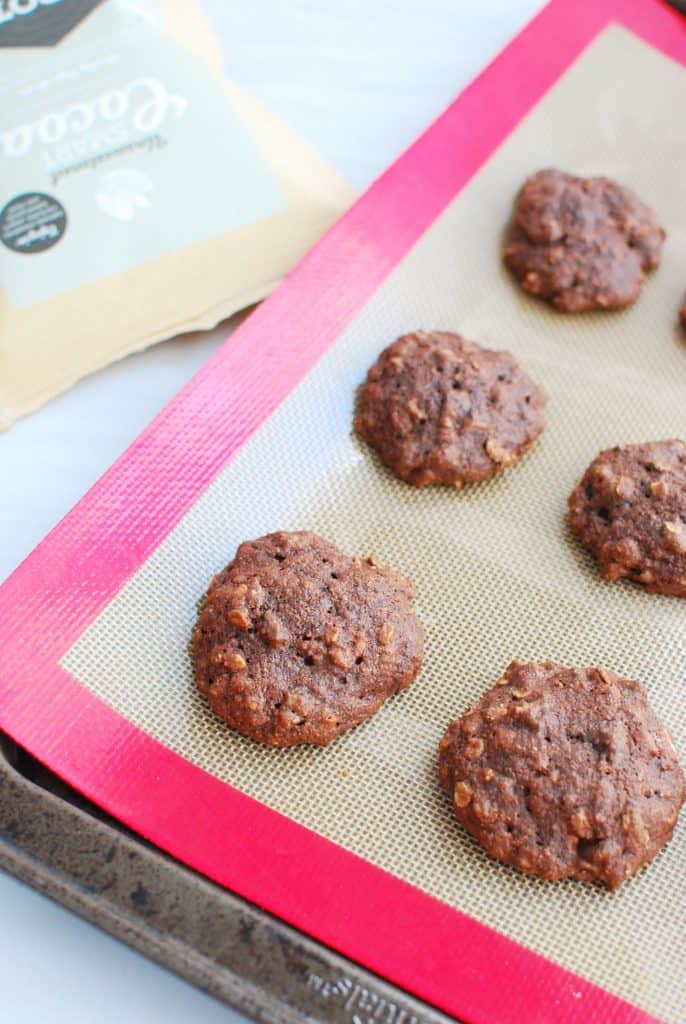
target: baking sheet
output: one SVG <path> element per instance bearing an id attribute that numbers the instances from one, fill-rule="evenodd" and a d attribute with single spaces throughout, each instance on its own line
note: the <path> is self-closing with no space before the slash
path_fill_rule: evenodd
<path id="1" fill-rule="evenodd" d="M 68 671 L 131 721 L 201 768 L 385 869 L 668 1021 L 682 1021 L 686 1007 L 683 890 L 686 879 L 686 828 L 652 865 L 615 895 L 575 883 L 542 884 L 490 860 L 456 823 L 436 779 L 436 745 L 447 723 L 492 684 L 510 658 L 554 658 L 567 663 L 604 665 L 645 682 L 653 705 L 671 728 L 682 755 L 686 752 L 686 625 L 681 601 L 646 594 L 627 583 L 602 584 L 590 559 L 564 529 L 565 498 L 595 452 L 614 443 L 683 435 L 686 347 L 674 325 L 686 267 L 686 212 L 683 201 L 684 132 L 676 111 L 686 109 L 686 79 L 681 68 L 617 26 L 602 34 L 487 163 L 401 263 L 305 380 L 242 450 L 64 658 Z M 242 540 L 277 528 L 317 530 L 351 553 L 373 553 L 414 578 L 428 642 L 424 669 L 416 682 L 368 723 L 325 749 L 266 750 L 234 734 L 214 718 L 193 688 L 186 647 L 198 597 Z M 549 394 L 546 433 L 520 466 L 494 481 L 473 488 L 414 490 L 394 480 L 350 433 L 354 392 L 379 350 L 401 332 L 420 327 L 454 329 L 488 346 L 509 348 Z M 650 278 L 638 304 L 627 312 L 564 317 L 518 292 L 499 263 L 501 236 L 516 189 L 531 171 L 550 164 L 581 174 L 602 173 L 628 183 L 656 208 L 669 232 L 662 268 Z"/>
<path id="2" fill-rule="evenodd" d="M 221 887 L 215 885 L 140 840 L 64 784 L 0 734 L 0 866 L 83 917 L 253 1019 L 271 1024 L 348 1024 L 370 1007 L 387 1024 L 448 1024 L 449 1019 Z"/>

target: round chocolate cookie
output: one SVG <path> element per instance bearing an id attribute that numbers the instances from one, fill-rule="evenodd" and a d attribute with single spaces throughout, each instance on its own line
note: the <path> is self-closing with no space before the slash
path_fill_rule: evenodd
<path id="1" fill-rule="evenodd" d="M 456 486 L 490 477 L 516 461 L 532 444 L 543 429 L 544 395 L 519 366 L 511 353 L 488 350 L 453 333 L 419 331 L 403 336 L 386 348 L 370 369 L 362 389 L 355 424 L 355 432 L 375 448 L 382 462 L 403 480 L 414 485 L 449 484 Z"/>
<path id="2" fill-rule="evenodd" d="M 569 525 L 596 557 L 603 578 L 611 581 L 623 576 L 643 585 L 650 592 L 686 597 L 686 443 L 680 439 L 621 446 L 601 452 L 587 469 L 581 481 L 569 497 Z"/>
<path id="3" fill-rule="evenodd" d="M 192 638 L 191 647 L 198 690 L 207 695 L 215 712 L 236 730 L 268 745 L 287 746 L 306 743 L 323 745 L 374 714 L 387 698 L 408 686 L 420 670 L 423 652 L 423 629 L 411 606 L 415 591 L 411 581 L 379 565 L 373 558 L 351 559 L 327 541 L 309 532 L 278 532 L 240 545 L 232 562 L 213 579 L 206 594 Z"/>
<path id="4" fill-rule="evenodd" d="M 686 297 L 679 311 L 679 320 L 682 327 L 686 332 Z"/>
<path id="5" fill-rule="evenodd" d="M 642 686 L 601 668 L 566 668 L 553 662 L 521 664 L 513 661 L 499 681 L 464 716 L 450 725 L 440 744 L 440 778 L 461 824 L 498 860 L 549 881 L 567 878 L 603 883 L 614 890 L 652 858 L 671 837 L 686 794 L 686 782 L 668 731 L 651 709 Z"/>
<path id="6" fill-rule="evenodd" d="M 654 213 L 631 190 L 605 178 L 582 178 L 550 169 L 541 171 L 528 178 L 519 194 L 504 254 L 505 263 L 528 293 L 551 302 L 561 312 L 578 312 L 594 308 L 611 309 L 624 307 L 633 303 L 640 293 L 646 273 L 659 265 L 665 233 Z"/>

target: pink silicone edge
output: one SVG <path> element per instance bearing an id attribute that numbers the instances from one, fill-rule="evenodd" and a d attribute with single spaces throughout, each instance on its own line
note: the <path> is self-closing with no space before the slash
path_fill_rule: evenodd
<path id="1" fill-rule="evenodd" d="M 680 17 L 658 0 L 610 0 L 578 5 L 572 0 L 554 0 L 318 244 L 267 302 L 257 310 L 0 589 L 0 727 L 66 780 L 174 856 L 431 1003 L 474 1024 L 536 1022 L 646 1022 L 655 1019 L 221 783 L 150 739 L 59 668 L 58 660 L 164 538 L 236 451 L 311 368 L 422 233 L 599 31 L 613 21 L 622 24 L 682 64 L 686 64 L 686 29 Z"/>

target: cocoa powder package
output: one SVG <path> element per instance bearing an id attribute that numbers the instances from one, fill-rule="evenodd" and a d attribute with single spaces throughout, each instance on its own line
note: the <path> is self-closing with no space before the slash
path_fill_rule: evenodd
<path id="1" fill-rule="evenodd" d="M 309 147 L 260 104 L 225 77 L 220 41 L 196 0 L 7 0 L 0 5 L 0 428 L 5 428 L 87 373 L 119 357 L 182 331 L 214 326 L 220 319 L 266 295 L 353 198 L 351 189 Z"/>

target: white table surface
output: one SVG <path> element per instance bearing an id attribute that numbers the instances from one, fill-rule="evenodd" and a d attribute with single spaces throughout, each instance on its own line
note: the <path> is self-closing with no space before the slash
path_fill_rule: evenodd
<path id="1" fill-rule="evenodd" d="M 228 70 L 238 82 L 257 95 L 316 146 L 355 187 L 364 189 L 542 5 L 540 0 L 348 0 L 292 0 L 288 4 L 270 0 L 204 0 L 216 9 L 227 37 L 236 43 Z M 214 331 L 173 340 L 95 374 L 0 437 L 0 580 L 9 574 L 209 356 L 229 332 L 226 324 Z M 232 1011 L 10 877 L 0 874 L 0 906 L 4 923 L 0 933 L 0 984 L 3 1020 L 17 1024 L 169 1024 L 192 1021 L 196 1024 L 244 1020 Z"/>

